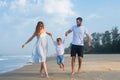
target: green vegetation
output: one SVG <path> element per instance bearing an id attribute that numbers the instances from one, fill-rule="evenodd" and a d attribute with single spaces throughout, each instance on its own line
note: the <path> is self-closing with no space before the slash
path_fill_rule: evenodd
<path id="1" fill-rule="evenodd" d="M 115 27 L 110 31 L 108 30 L 103 33 L 97 33 L 95 32 L 91 34 L 92 39 L 92 43 L 91 47 L 88 47 L 87 45 L 87 41 L 85 37 L 85 39 L 84 43 L 85 41 L 85 53 L 109 53 L 107 54 L 112 53 L 120 53 L 120 35 L 119 31 L 117 27 Z M 65 48 L 65 53 L 70 53 L 70 49 L 71 43 L 70 46 L 67 48 Z"/>

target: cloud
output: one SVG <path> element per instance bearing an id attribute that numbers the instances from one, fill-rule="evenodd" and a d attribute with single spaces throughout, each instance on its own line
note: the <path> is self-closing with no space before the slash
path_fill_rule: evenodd
<path id="1" fill-rule="evenodd" d="M 26 0 L 19 0 L 18 4 L 19 2 L 19 4 L 24 6 L 26 4 Z"/>
<path id="2" fill-rule="evenodd" d="M 4 7 L 8 5 L 7 4 L 5 0 L 1 0 L 0 3 L 0 7 Z"/>
<path id="3" fill-rule="evenodd" d="M 49 25 L 53 26 L 57 24 L 57 26 L 62 26 L 60 25 L 64 26 L 69 24 L 69 23 L 66 19 L 76 16 L 77 13 L 73 10 L 74 6 L 71 1 L 72 0 L 31 0 L 33 1 L 29 0 L 10 0 L 12 1 L 7 2 L 9 1 L 1 1 L 0 3 L 4 3 L 5 6 L 8 6 L 8 8 L 6 8 L 6 11 L 2 12 L 2 16 L 0 16 L 0 21 L 1 19 L 0 25 L 2 25 L 4 27 L 10 27 L 7 29 L 11 29 L 10 28 L 15 31 L 16 31 L 17 34 L 22 34 L 26 28 L 27 28 L 31 25 L 30 24 L 34 25 L 32 24 L 36 25 L 36 23 L 38 20 L 42 20 L 46 22 L 48 26 Z M 10 26 L 11 24 L 11 28 Z M 53 28 L 55 28 L 54 26 Z"/>
<path id="4" fill-rule="evenodd" d="M 71 0 L 48 0 L 50 1 L 46 0 L 44 3 L 44 8 L 45 12 L 49 13 L 50 14 L 57 14 L 62 16 L 67 17 L 70 15 L 75 15 L 75 13 L 72 9 L 73 5 L 70 1 Z M 49 3 L 49 4 L 48 5 L 48 3 Z"/>
<path id="5" fill-rule="evenodd" d="M 67 22 L 66 20 L 65 22 L 66 18 L 73 17 L 77 15 L 73 10 L 72 7 L 73 9 L 73 5 L 70 0 L 51 0 L 47 1 L 47 0 L 44 2 L 44 4 L 43 8 L 45 12 L 51 15 L 54 15 L 52 21 L 58 24 L 64 24 L 63 25 L 67 24 Z M 61 23 L 60 22 L 61 20 Z"/>
<path id="6" fill-rule="evenodd" d="M 65 26 L 70 24 L 69 19 L 75 17 L 77 13 L 73 10 L 74 6 L 72 2 L 72 0 L 0 0 L 0 9 L 2 6 L 2 10 L 0 10 L 0 34 L 1 38 L 0 42 L 5 43 L 6 43 L 5 48 L 2 45 L 4 44 L 1 44 L 1 46 L 3 49 L 7 48 L 12 50 L 14 49 L 13 47 L 19 49 L 19 48 L 21 44 L 20 44 L 23 38 L 27 39 L 28 35 L 32 34 L 35 29 L 36 23 L 40 20 L 44 21 L 46 27 L 49 31 L 54 32 L 58 32 L 55 35 L 61 34 L 65 29 Z M 13 43 L 18 45 L 14 45 L 11 47 L 12 46 L 9 45 Z M 5 52 L 6 52 L 6 50 L 2 51 Z M 8 46 L 6 45 L 9 44 Z M 4 37 L 3 35 L 4 33 Z M 8 50 L 7 52 L 9 52 Z"/>
<path id="7" fill-rule="evenodd" d="M 55 19 L 57 18 L 63 21 L 65 21 L 66 18 L 76 16 L 76 14 L 74 10 L 73 9 L 73 5 L 71 1 L 72 0 L 43 0 L 45 1 L 39 0 L 33 0 L 32 2 L 29 0 L 14 0 L 9 3 L 8 4 L 10 5 L 8 10 L 8 14 L 11 16 L 16 17 L 14 16 L 25 17 L 29 18 L 33 17 L 37 17 L 41 16 L 46 17 L 47 15 L 49 19 L 49 17 L 51 18 L 55 18 Z"/>
<path id="8" fill-rule="evenodd" d="M 43 0 L 45 1 L 37 0 L 33 0 L 33 2 L 32 2 L 28 0 L 18 0 L 20 1 L 14 0 L 16 1 L 11 2 L 10 10 L 13 12 L 14 12 L 18 11 L 20 14 L 25 13 L 29 14 L 28 15 L 32 13 L 33 13 L 33 14 L 37 13 L 35 14 L 40 13 L 38 14 L 44 13 L 50 15 L 57 15 L 61 17 L 61 16 L 65 18 L 70 16 L 74 16 L 77 14 L 73 11 L 72 7 L 73 9 L 73 5 L 71 1 L 69 0 Z M 30 12 L 31 12 L 31 13 L 27 13 Z M 33 11 L 35 12 L 32 12 Z"/>
<path id="9" fill-rule="evenodd" d="M 86 17 L 86 20 L 90 21 L 89 20 L 99 19 L 103 17 L 95 13 L 93 13 L 89 15 Z"/>

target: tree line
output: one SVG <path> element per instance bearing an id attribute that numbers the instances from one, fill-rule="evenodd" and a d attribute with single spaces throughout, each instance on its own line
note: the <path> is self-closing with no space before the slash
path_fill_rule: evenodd
<path id="1" fill-rule="evenodd" d="M 103 33 L 95 32 L 91 34 L 91 45 L 89 48 L 87 45 L 87 40 L 85 37 L 84 42 L 85 45 L 84 46 L 85 53 L 97 53 L 95 54 L 100 53 L 109 53 L 107 54 L 112 53 L 120 53 L 120 35 L 118 27 L 115 26 L 112 30 L 107 30 Z M 70 43 L 70 46 L 67 48 L 65 48 L 65 53 L 70 53 L 71 45 Z"/>

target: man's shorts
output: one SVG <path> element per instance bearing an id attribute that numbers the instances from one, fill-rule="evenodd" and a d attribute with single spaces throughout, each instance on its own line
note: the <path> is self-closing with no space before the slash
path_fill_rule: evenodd
<path id="1" fill-rule="evenodd" d="M 84 50 L 84 46 L 74 45 L 72 43 L 71 50 L 71 57 L 75 56 L 75 58 L 77 53 L 78 57 L 83 57 Z"/>

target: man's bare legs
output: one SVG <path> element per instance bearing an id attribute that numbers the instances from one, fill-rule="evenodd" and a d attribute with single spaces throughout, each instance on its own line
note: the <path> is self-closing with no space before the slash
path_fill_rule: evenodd
<path id="1" fill-rule="evenodd" d="M 72 56 L 71 64 L 72 70 L 71 75 L 74 75 L 74 73 L 75 61 L 76 57 L 74 56 Z"/>
<path id="2" fill-rule="evenodd" d="M 83 58 L 82 57 L 78 57 L 78 72 L 77 73 L 79 74 L 81 70 L 82 60 Z"/>

